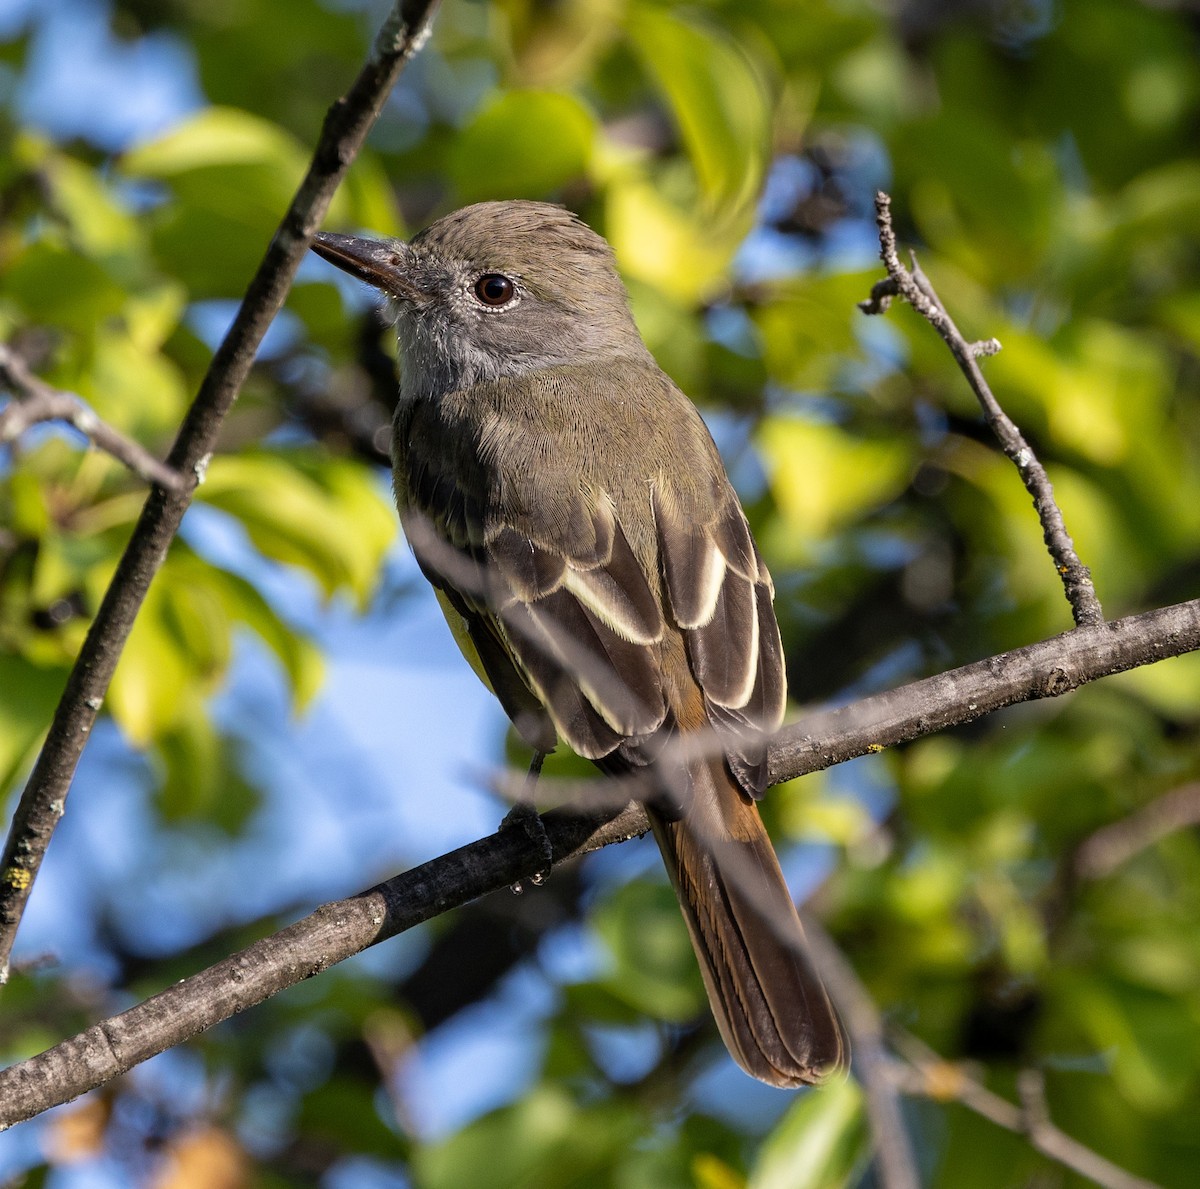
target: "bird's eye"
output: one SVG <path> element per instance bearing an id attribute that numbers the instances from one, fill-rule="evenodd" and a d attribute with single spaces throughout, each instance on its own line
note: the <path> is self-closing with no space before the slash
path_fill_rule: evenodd
<path id="1" fill-rule="evenodd" d="M 500 307 L 511 301 L 515 293 L 515 286 L 512 280 L 502 274 L 491 273 L 481 276 L 477 281 L 474 288 L 475 294 L 480 301 L 489 307 Z"/>

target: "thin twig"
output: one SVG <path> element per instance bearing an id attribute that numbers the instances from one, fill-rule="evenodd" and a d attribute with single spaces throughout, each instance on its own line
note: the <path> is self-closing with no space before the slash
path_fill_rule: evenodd
<path id="1" fill-rule="evenodd" d="M 423 45 L 439 0 L 398 0 L 383 24 L 367 61 L 347 93 L 330 107 L 308 170 L 271 241 L 226 336 L 217 349 L 168 459 L 168 465 L 190 480 L 182 491 L 152 490 L 70 674 L 47 737 L 14 816 L 0 870 L 0 983 L 5 980 L 16 930 L 53 830 L 64 812 L 65 800 L 80 756 L 137 613 L 175 535 L 217 441 L 218 432 L 252 366 L 259 343 L 285 298 L 293 277 L 339 183 L 355 157 L 405 64 Z"/>
<path id="2" fill-rule="evenodd" d="M 95 1088 L 152 1056 L 385 938 L 485 893 L 531 879 L 545 868 L 544 848 L 524 830 L 507 829 L 434 860 L 355 898 L 324 906 L 305 919 L 78 1036 L 0 1073 L 0 1127 L 19 1122 Z M 769 766 L 775 782 L 834 765 L 850 757 L 882 750 L 881 741 L 917 738 L 1014 702 L 1055 696 L 1108 674 L 1200 648 L 1200 600 L 1080 630 L 834 710 L 815 713 L 781 731 L 769 744 Z M 556 862 L 645 832 L 647 825 L 642 807 L 629 804 L 618 814 L 611 805 L 585 815 L 565 808 L 542 815 Z"/>
<path id="3" fill-rule="evenodd" d="M 874 285 L 870 297 L 858 306 L 866 314 L 882 314 L 895 296 L 902 296 L 943 338 L 964 374 L 1004 452 L 1015 465 L 1032 499 L 1042 526 L 1044 540 L 1060 576 L 1076 625 L 1087 626 L 1103 622 L 1103 614 L 1088 568 L 1082 563 L 1068 534 L 1045 469 L 1021 433 L 997 402 L 979 367 L 978 359 L 997 353 L 1002 347 L 996 338 L 970 343 L 959 330 L 913 256 L 911 272 L 900 262 L 890 209 L 891 199 L 886 193 L 878 192 L 875 204 L 881 256 L 889 278 Z"/>
<path id="4" fill-rule="evenodd" d="M 1079 878 L 1090 880 L 1104 878 L 1137 854 L 1172 834 L 1191 826 L 1200 825 L 1200 782 L 1192 782 L 1175 789 L 1157 798 L 1126 817 L 1094 832 L 1077 849 L 1074 861 L 1074 871 Z"/>
<path id="5" fill-rule="evenodd" d="M 803 922 L 808 945 L 814 964 L 849 1034 L 853 1066 L 865 1090 L 867 1112 L 873 1144 L 877 1182 L 881 1189 L 920 1189 L 920 1178 L 910 1139 L 904 1124 L 898 1088 L 890 1075 L 890 1062 L 885 1043 L 883 1025 L 879 1010 L 851 964 L 822 926 L 807 914 Z"/>
<path id="6" fill-rule="evenodd" d="M 891 1076 L 904 1093 L 944 1102 L 956 1102 L 1004 1129 L 1024 1137 L 1034 1150 L 1106 1189 L 1161 1189 L 1160 1185 L 1130 1173 L 1059 1129 L 1050 1119 L 1045 1098 L 1042 1075 L 1037 1070 L 1025 1070 L 1018 1076 L 1018 1088 L 1023 1104 L 1018 1106 L 992 1091 L 967 1073 L 963 1066 L 945 1061 L 910 1035 L 901 1042 L 907 1061 L 892 1061 Z"/>
<path id="7" fill-rule="evenodd" d="M 8 389 L 15 399 L 0 411 L 0 443 L 12 442 L 32 425 L 49 421 L 62 421 L 70 424 L 100 449 L 109 454 L 147 482 L 154 483 L 172 492 L 180 492 L 185 485 L 184 477 L 177 471 L 158 460 L 137 442 L 127 437 L 105 422 L 77 396 L 50 386 L 30 372 L 19 355 L 6 344 L 0 344 L 0 386 Z"/>

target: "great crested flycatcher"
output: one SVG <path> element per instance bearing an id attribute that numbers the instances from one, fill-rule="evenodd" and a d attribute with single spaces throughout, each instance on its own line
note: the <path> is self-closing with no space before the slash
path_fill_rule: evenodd
<path id="1" fill-rule="evenodd" d="M 535 752 L 550 752 L 559 737 L 607 773 L 641 772 L 655 792 L 646 802 L 651 825 L 681 904 L 718 1026 L 735 1061 L 761 1081 L 784 1087 L 816 1081 L 845 1063 L 843 1032 L 806 954 L 800 922 L 755 804 L 766 785 L 765 735 L 778 727 L 785 707 L 785 672 L 771 581 L 711 437 L 692 403 L 658 367 L 639 336 L 608 243 L 562 207 L 526 201 L 480 203 L 448 215 L 407 242 L 318 233 L 313 251 L 392 298 L 399 339 L 401 379 L 392 446 L 395 497 L 406 534 L 465 654 Z"/>

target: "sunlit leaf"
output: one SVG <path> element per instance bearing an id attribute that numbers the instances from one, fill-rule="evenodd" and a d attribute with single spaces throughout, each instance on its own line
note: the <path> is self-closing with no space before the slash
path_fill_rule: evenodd
<path id="1" fill-rule="evenodd" d="M 629 34 L 643 65 L 665 97 L 686 146 L 709 210 L 731 216 L 756 199 L 768 158 L 770 122 L 769 100 L 761 73 L 741 46 L 720 30 L 667 10 L 644 4 L 632 8 L 628 22 Z"/>
<path id="2" fill-rule="evenodd" d="M 799 544 L 825 538 L 841 525 L 894 497 L 908 481 L 912 463 L 906 446 L 901 442 L 856 438 L 834 423 L 777 416 L 765 420 L 760 431 L 760 441 L 772 488 L 787 526 Z"/>
<path id="3" fill-rule="evenodd" d="M 508 91 L 485 105 L 455 140 L 448 160 L 449 174 L 461 202 L 518 197 L 548 197 L 586 170 L 594 132 L 594 118 L 578 99 L 565 93 L 546 91 Z"/>
<path id="4" fill-rule="evenodd" d="M 140 748 L 146 747 L 157 737 L 173 728 L 185 711 L 191 696 L 195 696 L 194 685 L 200 678 L 169 621 L 169 593 L 164 582 L 152 584 L 123 650 L 111 683 L 106 704 L 131 743 Z"/>
<path id="5" fill-rule="evenodd" d="M 202 110 L 161 137 L 130 150 L 122 157 L 122 168 L 127 174 L 169 180 L 215 165 L 275 163 L 285 168 L 302 169 L 305 161 L 303 149 L 293 137 L 271 122 L 235 108 L 210 107 Z"/>
<path id="6" fill-rule="evenodd" d="M 623 273 L 657 287 L 677 301 L 696 303 L 719 292 L 725 284 L 727 271 L 740 239 L 740 231 L 733 234 L 715 232 L 659 195 L 649 183 L 631 176 L 626 180 L 617 180 L 609 187 L 605 228 Z"/>
<path id="7" fill-rule="evenodd" d="M 856 1082 L 848 1077 L 800 1096 L 765 1142 L 747 1183 L 747 1189 L 842 1189 L 853 1184 L 856 1172 L 862 1168 L 870 1150 L 862 1092 Z"/>
<path id="8" fill-rule="evenodd" d="M 198 495 L 206 502 L 238 518 L 257 548 L 274 560 L 301 567 L 312 575 L 327 596 L 345 588 L 363 604 L 373 588 L 383 553 L 397 532 L 394 515 L 360 468 L 335 460 L 307 460 L 298 453 L 289 458 L 264 453 L 214 458 Z"/>
<path id="9" fill-rule="evenodd" d="M 306 167 L 308 154 L 290 134 L 268 121 L 236 109 L 214 107 L 203 110 L 158 139 L 135 148 L 122 159 L 121 167 L 126 176 L 156 179 L 170 185 L 176 200 L 151 218 L 153 243 L 163 266 L 187 285 L 194 297 L 237 296 L 243 291 Z"/>

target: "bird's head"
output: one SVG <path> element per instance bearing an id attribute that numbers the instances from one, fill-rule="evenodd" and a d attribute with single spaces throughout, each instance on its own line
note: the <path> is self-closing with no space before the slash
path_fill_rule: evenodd
<path id="1" fill-rule="evenodd" d="M 405 388 L 410 395 L 431 394 L 533 370 L 619 356 L 649 358 L 629 311 L 627 295 L 606 241 L 563 207 L 538 202 L 510 201 L 474 204 L 445 216 L 407 242 L 318 233 L 312 249 L 330 262 L 384 292 L 392 301 L 400 343 Z"/>

